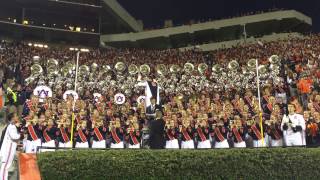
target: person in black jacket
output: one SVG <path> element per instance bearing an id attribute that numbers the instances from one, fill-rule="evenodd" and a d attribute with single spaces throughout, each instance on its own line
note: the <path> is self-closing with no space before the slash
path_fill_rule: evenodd
<path id="1" fill-rule="evenodd" d="M 164 136 L 164 132 L 165 122 L 162 118 L 162 114 L 160 110 L 157 110 L 156 112 L 156 116 L 155 120 L 150 123 L 150 128 L 149 126 L 150 132 L 150 137 L 149 139 L 150 143 L 150 148 L 153 149 L 164 149 L 165 141 Z"/>

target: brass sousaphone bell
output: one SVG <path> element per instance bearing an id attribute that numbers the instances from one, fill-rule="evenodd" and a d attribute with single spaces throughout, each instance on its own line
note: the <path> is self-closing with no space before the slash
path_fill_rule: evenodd
<path id="1" fill-rule="evenodd" d="M 149 75 L 150 71 L 150 69 L 149 65 L 145 64 L 141 65 L 139 69 L 141 74 L 145 76 Z"/>
<path id="2" fill-rule="evenodd" d="M 270 55 L 269 62 L 272 64 L 279 64 L 280 60 L 280 59 L 278 55 L 272 55 L 271 57 Z"/>
<path id="3" fill-rule="evenodd" d="M 267 74 L 268 70 L 266 66 L 267 65 L 259 65 L 258 70 L 260 75 L 264 75 Z"/>
<path id="4" fill-rule="evenodd" d="M 163 76 L 167 73 L 166 65 L 162 64 L 158 64 L 156 67 L 156 71 L 158 75 Z"/>
<path id="5" fill-rule="evenodd" d="M 235 60 L 231 60 L 233 61 L 230 61 L 228 65 L 228 69 L 232 71 L 236 71 L 239 67 L 239 63 Z"/>
<path id="6" fill-rule="evenodd" d="M 178 71 L 179 73 L 181 69 L 180 69 L 179 65 L 175 64 L 170 67 L 170 72 L 174 74 L 178 73 Z"/>
<path id="7" fill-rule="evenodd" d="M 194 71 L 194 65 L 191 63 L 187 62 L 186 64 L 185 62 L 184 68 L 185 69 L 183 69 L 185 73 L 190 74 Z"/>
<path id="8" fill-rule="evenodd" d="M 31 66 L 31 76 L 37 76 L 41 74 L 42 74 L 43 70 L 43 69 L 40 64 L 35 64 Z"/>
<path id="9" fill-rule="evenodd" d="M 248 70 L 253 71 L 256 69 L 256 59 L 251 59 L 247 62 L 247 66 Z"/>
<path id="10" fill-rule="evenodd" d="M 122 74 L 126 69 L 126 65 L 122 62 L 117 62 L 115 66 L 115 70 L 116 70 L 118 74 Z"/>
<path id="11" fill-rule="evenodd" d="M 87 76 L 89 74 L 90 70 L 90 68 L 86 65 L 81 65 L 79 68 L 79 75 L 82 76 Z"/>
<path id="12" fill-rule="evenodd" d="M 217 74 L 221 73 L 222 69 L 220 65 L 219 64 L 215 64 L 212 68 L 212 71 Z"/>
<path id="13" fill-rule="evenodd" d="M 200 63 L 198 66 L 198 70 L 200 74 L 204 74 L 207 70 L 208 69 L 208 65 L 204 63 Z"/>
<path id="14" fill-rule="evenodd" d="M 128 68 L 128 71 L 130 75 L 134 75 L 138 73 L 139 71 L 139 70 L 138 66 L 134 64 L 130 64 Z"/>
<path id="15" fill-rule="evenodd" d="M 91 66 L 91 71 L 92 73 L 96 72 L 98 68 L 98 64 L 96 63 L 92 63 Z"/>
<path id="16" fill-rule="evenodd" d="M 59 64 L 57 60 L 52 58 L 50 59 L 48 59 L 47 62 L 47 72 L 48 76 L 52 76 L 58 74 L 58 64 Z"/>

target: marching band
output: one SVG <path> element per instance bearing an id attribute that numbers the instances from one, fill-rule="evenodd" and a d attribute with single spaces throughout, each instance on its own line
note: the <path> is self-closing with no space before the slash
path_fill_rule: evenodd
<path id="1" fill-rule="evenodd" d="M 160 112 L 165 123 L 164 130 L 164 148 L 168 149 L 223 148 L 268 147 L 301 146 L 308 144 L 317 144 L 319 139 L 319 120 L 320 114 L 316 111 L 316 120 L 307 110 L 303 116 L 296 112 L 296 106 L 293 102 L 288 105 L 288 115 L 285 114 L 284 106 L 280 106 L 266 88 L 262 102 L 263 112 L 262 123 L 259 115 L 258 102 L 257 98 L 248 89 L 243 99 L 236 93 L 233 100 L 217 98 L 211 99 L 202 95 L 184 102 L 180 95 L 173 98 L 165 105 L 161 106 L 154 102 L 155 98 L 151 97 L 150 105 L 153 112 Z M 70 96 L 63 102 L 52 104 L 52 98 L 47 98 L 42 101 L 36 96 L 31 96 L 30 100 L 25 101 L 21 133 L 26 135 L 23 141 L 23 148 L 25 152 L 30 153 L 50 151 L 54 151 L 58 148 L 136 148 L 144 148 L 148 146 L 145 135 L 148 122 L 153 121 L 155 117 L 145 116 L 147 110 L 144 105 L 130 109 L 129 105 L 124 104 L 111 107 L 105 99 L 101 97 L 94 103 L 89 103 L 79 98 L 75 104 L 75 112 L 72 107 L 74 98 Z M 71 138 L 73 111 L 74 113 L 74 132 Z"/>

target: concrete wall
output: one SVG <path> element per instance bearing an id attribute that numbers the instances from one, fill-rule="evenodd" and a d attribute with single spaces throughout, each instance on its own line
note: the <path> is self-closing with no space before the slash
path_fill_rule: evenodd
<path id="1" fill-rule="evenodd" d="M 242 39 L 238 40 L 228 41 L 216 43 L 211 43 L 194 46 L 190 46 L 181 48 L 178 48 L 182 51 L 196 48 L 202 51 L 210 51 L 218 49 L 232 48 L 233 47 L 240 44 L 244 44 L 245 43 L 244 39 Z M 260 38 L 256 38 L 252 37 L 246 39 L 246 43 L 249 44 L 257 43 L 259 41 L 267 42 L 279 40 L 284 40 L 295 37 L 296 38 L 303 38 L 304 36 L 298 33 L 279 33 L 281 34 L 277 34 L 267 35 Z"/>
<path id="2" fill-rule="evenodd" d="M 272 20 L 279 20 L 287 18 L 295 18 L 308 24 L 312 25 L 312 20 L 307 16 L 301 13 L 294 10 L 287 10 L 283 11 L 270 12 L 261 14 L 240 17 L 229 19 L 219 20 L 208 22 L 196 24 L 179 26 L 177 27 L 173 27 L 155 30 L 145 31 L 134 33 L 113 34 L 109 35 L 101 35 L 100 40 L 104 42 L 110 42 L 133 41 L 146 39 L 160 37 L 168 37 L 172 35 L 186 33 L 193 33 L 196 31 L 200 31 L 210 29 L 219 29 L 223 27 L 241 25 L 258 22 Z M 108 1 L 110 0 L 103 0 Z"/>

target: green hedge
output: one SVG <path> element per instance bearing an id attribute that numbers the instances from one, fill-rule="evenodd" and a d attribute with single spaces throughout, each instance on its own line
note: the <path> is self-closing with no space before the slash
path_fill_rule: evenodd
<path id="1" fill-rule="evenodd" d="M 280 148 L 278 149 L 239 149 L 217 150 L 107 150 L 103 151 L 95 150 L 80 150 L 52 152 L 42 153 L 38 155 L 38 163 L 43 180 L 74 179 L 80 180 L 119 179 L 246 179 L 320 179 L 320 149 L 294 148 Z"/>

